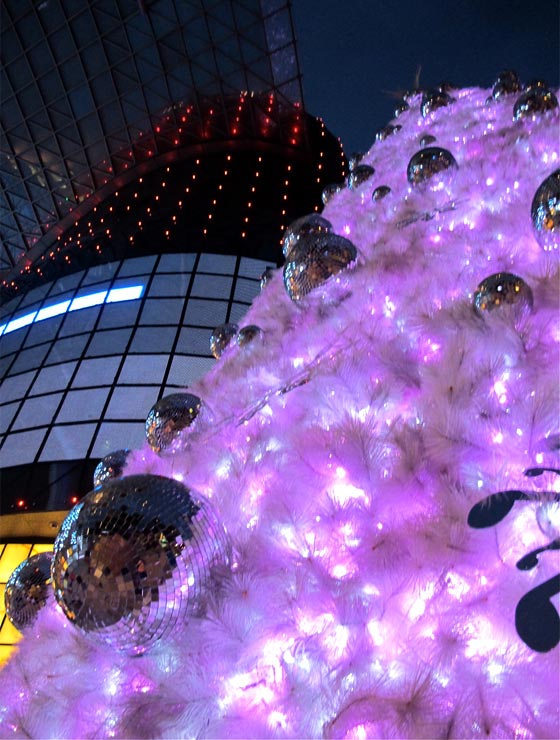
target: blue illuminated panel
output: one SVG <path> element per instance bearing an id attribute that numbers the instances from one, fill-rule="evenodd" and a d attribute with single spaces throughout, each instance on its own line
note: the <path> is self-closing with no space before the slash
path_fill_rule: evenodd
<path id="1" fill-rule="evenodd" d="M 112 303 L 136 300 L 142 296 L 144 289 L 144 284 L 136 285 L 74 296 L 73 300 L 67 300 L 44 307 L 38 311 L 34 311 L 20 316 L 0 326 L 0 336 L 13 332 L 32 323 L 42 321 L 66 313 L 106 303 Z"/>

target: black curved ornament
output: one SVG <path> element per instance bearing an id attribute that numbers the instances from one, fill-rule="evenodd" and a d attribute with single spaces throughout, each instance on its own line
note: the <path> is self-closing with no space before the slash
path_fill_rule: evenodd
<path id="1" fill-rule="evenodd" d="M 552 597 L 560 592 L 560 573 L 542 584 L 532 589 L 520 599 L 515 611 L 515 624 L 518 635 L 528 647 L 537 652 L 548 652 L 557 646 L 560 641 L 560 615 L 551 601 Z M 480 529 L 494 526 L 505 518 L 517 501 L 542 501 L 542 494 L 517 490 L 507 490 L 490 495 L 473 506 L 469 512 L 467 521 L 470 527 Z M 517 562 L 516 567 L 522 571 L 530 570 L 539 564 L 538 556 L 547 551 L 560 550 L 560 537 L 530 552 Z M 526 469 L 525 476 L 536 477 L 545 472 L 552 472 L 560 476 L 560 469 L 543 467 Z M 556 502 L 560 501 L 560 494 L 554 494 L 551 500 Z"/>

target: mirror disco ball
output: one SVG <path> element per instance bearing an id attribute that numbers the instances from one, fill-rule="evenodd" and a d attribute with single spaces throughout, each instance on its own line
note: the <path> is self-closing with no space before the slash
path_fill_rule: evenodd
<path id="1" fill-rule="evenodd" d="M 533 303 L 533 295 L 531 289 L 522 278 L 510 273 L 503 272 L 494 274 L 486 278 L 478 285 L 473 298 L 473 305 L 475 312 L 481 317 L 495 311 L 504 316 L 511 316 L 516 327 L 531 314 Z"/>
<path id="2" fill-rule="evenodd" d="M 127 462 L 127 458 L 132 450 L 126 449 L 119 449 L 107 455 L 99 462 L 94 471 L 93 478 L 93 487 L 97 486 L 109 478 L 117 478 L 121 477 Z"/>
<path id="3" fill-rule="evenodd" d="M 299 218 L 290 224 L 284 233 L 282 241 L 282 249 L 284 257 L 288 258 L 288 256 L 302 238 L 313 234 L 317 235 L 330 233 L 332 230 L 332 223 L 319 214 L 313 213 Z"/>
<path id="4" fill-rule="evenodd" d="M 22 562 L 11 574 L 6 584 L 4 597 L 7 616 L 13 625 L 20 631 L 32 623 L 52 593 L 51 584 L 51 572 L 52 552 L 45 552 L 37 554 Z"/>
<path id="5" fill-rule="evenodd" d="M 283 277 L 285 289 L 292 301 L 297 302 L 309 293 L 325 283 L 333 276 L 346 269 L 354 263 L 357 257 L 357 251 L 354 245 L 348 239 L 332 233 L 312 233 L 299 238 L 297 249 L 293 248 L 283 269 Z"/>
<path id="6" fill-rule="evenodd" d="M 163 451 L 173 451 L 180 446 L 180 436 L 183 429 L 191 426 L 199 414 L 202 404 L 201 399 L 190 393 L 175 393 L 165 396 L 155 403 L 148 413 L 145 424 L 145 429 L 147 441 L 154 452 L 159 453 Z"/>
<path id="7" fill-rule="evenodd" d="M 57 601 L 70 621 L 85 632 L 97 636 L 110 645 L 133 654 L 142 653 L 189 615 L 200 612 L 215 567 L 229 565 L 231 558 L 229 539 L 212 505 L 203 497 L 176 480 L 154 475 L 135 475 L 119 479 L 109 479 L 87 495 L 67 516 L 55 541 L 52 571 L 54 593 Z"/>

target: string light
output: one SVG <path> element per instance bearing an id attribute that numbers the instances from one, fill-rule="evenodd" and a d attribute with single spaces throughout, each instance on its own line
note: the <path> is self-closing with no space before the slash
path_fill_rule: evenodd
<path id="1" fill-rule="evenodd" d="M 74 207 L 83 202 L 95 192 L 94 174 L 87 186 L 76 186 L 76 193 L 68 191 L 68 196 L 58 198 L 59 214 L 50 212 L 41 226 L 41 233 L 45 234 L 67 213 L 75 212 L 71 229 L 56 236 L 57 246 L 40 255 L 34 263 L 28 261 L 18 270 L 21 276 L 45 276 L 43 267 L 47 260 L 54 264 L 59 254 L 65 265 L 72 265 L 78 252 L 90 249 L 100 258 L 105 250 L 105 241 L 114 239 L 112 223 L 118 223 L 126 229 L 126 222 L 122 223 L 122 215 L 136 211 L 138 215 L 134 229 L 126 235 L 118 235 L 130 248 L 135 245 L 139 232 L 146 230 L 146 219 L 159 219 L 162 238 L 171 238 L 172 232 L 181 222 L 177 212 L 189 206 L 184 200 L 193 193 L 192 184 L 200 179 L 202 161 L 200 157 L 195 159 L 196 166 L 189 176 L 190 185 L 185 186 L 180 198 L 170 204 L 168 195 L 164 202 L 163 195 L 167 189 L 176 192 L 170 186 L 171 177 L 176 181 L 179 167 L 184 170 L 184 162 L 166 165 L 165 170 L 170 176 L 160 181 L 154 190 L 154 176 L 141 175 L 135 182 L 124 185 L 113 178 L 134 166 L 153 158 L 191 144 L 201 123 L 206 126 L 206 134 L 218 140 L 223 134 L 221 116 L 228 114 L 227 109 L 220 114 L 219 109 L 209 105 L 201 120 L 192 115 L 195 107 L 181 103 L 173 106 L 174 114 L 162 117 L 152 131 L 140 132 L 133 143 L 103 162 L 95 169 L 105 174 L 100 182 L 110 184 L 111 178 L 119 188 L 103 202 L 93 205 L 84 212 Z M 243 90 L 237 99 L 232 118 L 236 139 L 242 131 L 243 126 L 252 119 L 246 118 L 249 98 L 257 111 L 255 118 L 259 123 L 259 132 L 263 137 L 280 136 L 285 128 L 276 125 L 276 116 L 281 115 L 273 92 L 261 97 Z M 242 220 L 241 238 L 247 238 L 254 211 L 258 209 L 258 185 L 265 173 L 268 161 L 259 156 Z M 219 223 L 217 216 L 220 205 L 219 195 L 224 191 L 223 178 L 232 176 L 232 154 L 228 153 L 221 181 L 210 199 L 203 235 L 207 235 L 209 226 L 214 222 Z M 305 141 L 301 110 L 297 107 L 287 130 L 290 147 L 301 147 Z M 280 212 L 282 232 L 289 218 L 288 196 L 291 189 L 292 165 L 287 165 L 285 174 Z M 325 148 L 323 144 L 326 129 L 322 121 L 320 127 L 320 162 L 316 163 L 316 184 L 321 185 L 325 172 Z M 12 293 L 21 289 L 17 279 L 3 279 L 1 286 Z M 28 243 L 40 241 L 42 235 L 29 235 Z M 163 212 L 168 213 L 164 222 L 161 218 Z M 318 202 L 311 207 L 317 211 L 319 207 Z M 103 237 L 92 243 L 100 233 Z M 341 159 L 343 163 L 343 154 L 340 146 Z M 105 225 L 110 218 L 111 226 Z"/>

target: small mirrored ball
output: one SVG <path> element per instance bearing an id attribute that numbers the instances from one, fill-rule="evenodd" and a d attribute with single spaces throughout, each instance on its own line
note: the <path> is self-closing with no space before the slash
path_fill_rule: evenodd
<path id="1" fill-rule="evenodd" d="M 199 413 L 202 405 L 201 399 L 191 393 L 174 393 L 161 398 L 151 409 L 147 417 L 145 425 L 146 437 L 152 450 L 157 453 L 172 450 L 178 445 L 181 432 L 192 425 Z"/>
<path id="2" fill-rule="evenodd" d="M 389 137 L 397 133 L 401 130 L 402 126 L 399 124 L 389 124 L 381 129 L 376 133 L 375 142 L 380 142 L 385 140 Z"/>
<path id="3" fill-rule="evenodd" d="M 256 325 L 247 325 L 239 330 L 236 341 L 238 346 L 244 348 L 254 343 L 263 338 L 263 332 L 261 328 Z"/>
<path id="4" fill-rule="evenodd" d="M 364 156 L 364 152 L 353 152 L 348 159 L 348 167 L 350 172 L 354 170 L 360 163 Z"/>
<path id="5" fill-rule="evenodd" d="M 516 325 L 530 315 L 533 305 L 533 297 L 531 289 L 522 278 L 511 273 L 501 272 L 492 275 L 484 279 L 478 286 L 474 294 L 473 303 L 474 310 L 480 317 L 495 312 L 502 316 L 510 316 Z"/>
<path id="6" fill-rule="evenodd" d="M 407 169 L 407 178 L 410 184 L 416 186 L 427 182 L 434 178 L 438 179 L 443 174 L 458 167 L 456 160 L 448 150 L 437 147 L 427 147 L 417 152 L 410 160 Z"/>
<path id="7" fill-rule="evenodd" d="M 272 278 L 274 274 L 274 268 L 267 266 L 261 275 L 260 280 L 260 286 L 261 292 Z"/>
<path id="8" fill-rule="evenodd" d="M 560 250 L 560 168 L 545 179 L 538 188 L 533 199 L 531 207 L 531 216 L 535 235 L 542 248 L 546 251 Z"/>
<path id="9" fill-rule="evenodd" d="M 369 179 L 375 172 L 374 168 L 365 164 L 360 164 L 353 169 L 348 177 L 348 187 L 352 190 L 357 188 Z"/>
<path id="10" fill-rule="evenodd" d="M 439 89 L 434 90 L 429 90 L 423 93 L 421 104 L 421 115 L 425 118 L 438 109 L 449 105 L 455 101 L 446 91 Z"/>
<path id="11" fill-rule="evenodd" d="M 321 195 L 321 199 L 324 206 L 328 203 L 336 193 L 340 192 L 343 188 L 343 186 L 339 184 L 331 184 L 326 186 L 323 190 Z"/>
<path id="12" fill-rule="evenodd" d="M 52 594 L 51 576 L 52 552 L 44 552 L 32 556 L 17 566 L 8 579 L 5 589 L 4 598 L 7 617 L 17 630 L 21 631 L 33 623 L 39 612 L 45 605 Z"/>
<path id="13" fill-rule="evenodd" d="M 122 476 L 129 455 L 131 451 L 128 449 L 120 449 L 108 454 L 99 462 L 94 471 L 93 478 L 93 483 L 94 487 L 100 484 L 110 478 L 118 478 Z"/>
<path id="14" fill-rule="evenodd" d="M 232 342 L 235 338 L 239 330 L 238 324 L 233 323 L 225 323 L 216 327 L 213 331 L 210 338 L 210 351 L 215 359 L 219 359 L 225 350 Z"/>
<path id="15" fill-rule="evenodd" d="M 425 147 L 435 142 L 436 141 L 436 137 L 430 134 L 425 134 L 420 138 L 419 142 L 420 146 Z"/>
<path id="16" fill-rule="evenodd" d="M 521 85 L 517 75 L 513 70 L 506 70 L 501 72 L 494 84 L 492 91 L 492 97 L 496 100 L 500 100 L 507 96 L 520 91 Z"/>
<path id="17" fill-rule="evenodd" d="M 316 234 L 329 233 L 332 229 L 332 223 L 319 214 L 313 213 L 304 216 L 293 222 L 285 231 L 282 242 L 282 250 L 285 257 L 288 257 L 289 253 L 297 244 L 300 239 L 309 234 Z"/>
<path id="18" fill-rule="evenodd" d="M 391 188 L 384 185 L 376 187 L 372 194 L 372 200 L 381 200 L 387 196 L 391 192 Z"/>
<path id="19" fill-rule="evenodd" d="M 345 238 L 335 234 L 326 234 L 310 235 L 302 241 L 301 248 L 292 254 L 292 258 L 285 263 L 283 274 L 285 288 L 290 298 L 295 302 L 299 301 L 309 293 L 325 283 L 334 275 L 347 268 L 356 260 L 357 251 L 352 242 Z"/>
<path id="20" fill-rule="evenodd" d="M 513 110 L 513 120 L 516 121 L 525 119 L 529 119 L 535 116 L 543 114 L 558 108 L 558 101 L 554 93 L 550 89 L 539 87 L 535 87 L 522 93 L 515 103 Z"/>

